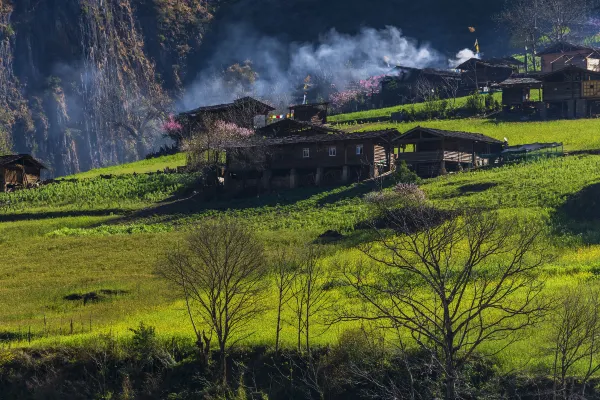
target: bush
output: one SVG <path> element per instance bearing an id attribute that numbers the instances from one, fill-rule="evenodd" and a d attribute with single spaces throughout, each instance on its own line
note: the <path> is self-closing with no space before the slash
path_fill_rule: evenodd
<path id="1" fill-rule="evenodd" d="M 398 183 L 394 188 L 394 192 L 398 197 L 401 202 L 406 206 L 418 206 L 422 204 L 426 201 L 426 196 L 423 190 L 420 189 L 419 186 L 413 183 Z"/>
<path id="2" fill-rule="evenodd" d="M 413 171 L 409 168 L 405 161 L 402 161 L 397 167 L 394 173 L 394 178 L 397 183 L 413 183 L 417 184 L 421 183 L 422 179 Z"/>
<path id="3" fill-rule="evenodd" d="M 484 114 L 486 111 L 486 107 L 485 102 L 482 95 L 477 91 L 470 95 L 467 99 L 466 105 L 466 109 L 474 114 Z"/>
<path id="4" fill-rule="evenodd" d="M 132 355 L 141 369 L 154 369 L 154 366 L 165 368 L 173 365 L 174 361 L 171 356 L 167 353 L 161 345 L 156 335 L 154 327 L 146 325 L 141 321 L 137 329 L 129 328 L 134 333 L 131 344 L 131 349 Z"/>

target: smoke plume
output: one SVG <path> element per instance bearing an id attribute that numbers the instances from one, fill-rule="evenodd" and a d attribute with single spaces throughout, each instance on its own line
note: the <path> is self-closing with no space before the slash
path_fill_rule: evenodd
<path id="1" fill-rule="evenodd" d="M 433 49 L 427 44 L 419 44 L 410 38 L 404 37 L 398 28 L 390 27 L 380 30 L 365 27 L 357 35 L 350 35 L 331 30 L 320 38 L 317 43 L 298 43 L 286 44 L 281 40 L 271 37 L 260 36 L 247 27 L 239 26 L 229 30 L 229 35 L 218 47 L 217 51 L 207 65 L 211 66 L 198 74 L 194 84 L 187 88 L 186 93 L 178 107 L 182 110 L 200 106 L 231 101 L 241 95 L 251 95 L 268 100 L 277 105 L 286 106 L 292 101 L 290 94 L 298 91 L 302 86 L 306 77 L 310 74 L 312 84 L 319 84 L 332 90 L 344 90 L 354 82 L 373 76 L 390 74 L 396 65 L 419 68 L 430 67 L 447 68 L 447 62 L 442 54 Z M 242 63 L 251 59 L 254 71 L 258 74 L 258 78 L 252 86 L 251 93 L 241 85 L 233 85 L 224 79 L 223 72 L 227 67 L 235 63 Z"/>
<path id="2" fill-rule="evenodd" d="M 462 50 L 457 53 L 454 59 L 449 60 L 449 64 L 451 68 L 454 68 L 459 65 L 473 58 L 479 58 L 478 55 L 471 50 L 467 48 Z"/>

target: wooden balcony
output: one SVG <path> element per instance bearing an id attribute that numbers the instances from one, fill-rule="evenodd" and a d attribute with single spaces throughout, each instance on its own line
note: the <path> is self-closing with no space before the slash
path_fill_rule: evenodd
<path id="1" fill-rule="evenodd" d="M 399 161 L 404 161 L 408 163 L 433 162 L 447 161 L 451 162 L 470 163 L 474 162 L 472 153 L 453 151 L 431 151 L 429 152 L 410 152 L 397 154 L 396 159 Z"/>

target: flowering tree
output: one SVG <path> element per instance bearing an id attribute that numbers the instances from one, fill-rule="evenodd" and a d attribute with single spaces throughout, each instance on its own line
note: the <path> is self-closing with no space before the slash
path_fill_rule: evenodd
<path id="1" fill-rule="evenodd" d="M 381 80 L 385 77 L 383 74 L 379 76 L 374 76 L 354 83 L 347 89 L 342 91 L 338 91 L 330 95 L 330 100 L 334 109 L 339 111 L 348 108 L 353 104 L 358 107 L 358 104 L 364 104 L 371 100 L 375 94 L 381 93 Z"/>
<path id="2" fill-rule="evenodd" d="M 163 132 L 169 137 L 173 139 L 174 141 L 179 142 L 181 139 L 181 135 L 183 130 L 183 126 L 176 120 L 173 114 L 170 114 L 167 120 L 163 122 L 162 127 Z"/>
<path id="3" fill-rule="evenodd" d="M 233 123 L 220 120 L 205 123 L 206 129 L 183 141 L 183 150 L 187 152 L 188 166 L 194 169 L 203 170 L 207 179 L 212 180 L 216 183 L 218 168 L 224 164 L 226 159 L 226 149 L 249 140 L 255 135 L 253 130 L 241 127 Z"/>

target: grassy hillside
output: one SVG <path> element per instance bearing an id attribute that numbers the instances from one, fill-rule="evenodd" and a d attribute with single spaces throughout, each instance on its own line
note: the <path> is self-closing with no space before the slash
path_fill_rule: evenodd
<path id="1" fill-rule="evenodd" d="M 159 335 L 192 337 L 181 300 L 154 272 L 158 261 L 163 254 L 182 240 L 194 221 L 214 215 L 230 215 L 252 224 L 259 238 L 271 249 L 277 245 L 300 246 L 311 242 L 327 229 L 334 229 L 344 233 L 347 238 L 338 244 L 324 246 L 327 255 L 324 261 L 333 272 L 336 262 L 356 259 L 360 254 L 351 247 L 362 240 L 365 232 L 355 229 L 356 224 L 366 219 L 374 211 L 361 200 L 373 188 L 366 185 L 356 185 L 327 190 L 317 188 L 296 190 L 259 198 L 205 203 L 190 200 L 172 204 L 156 205 L 193 183 L 193 177 L 185 174 L 116 177 L 112 179 L 91 178 L 82 182 L 68 182 L 46 188 L 3 195 L 4 201 L 19 204 L 15 211 L 8 209 L 4 211 L 0 225 L 0 249 L 8 262 L 0 265 L 0 338 L 13 341 L 12 346 L 27 346 L 25 332 L 32 331 L 34 345 L 39 346 L 60 343 L 78 343 L 108 332 L 121 336 L 130 334 L 128 329 L 141 321 L 156 326 Z M 548 238 L 557 257 L 553 264 L 545 266 L 548 295 L 562 285 L 589 279 L 600 264 L 600 247 L 595 228 L 585 224 L 559 222 L 558 213 L 573 195 L 600 182 L 600 156 L 573 156 L 565 158 L 446 176 L 426 181 L 422 186 L 433 204 L 443 207 L 457 204 L 484 206 L 515 215 L 526 215 L 544 220 L 551 229 Z M 550 364 L 543 350 L 543 328 L 527 331 L 525 339 L 502 352 L 503 367 L 508 369 Z M 270 345 L 273 339 L 274 310 L 270 310 L 252 324 L 253 334 L 245 343 Z M 315 343 L 331 343 L 351 323 L 328 328 L 318 323 Z M 292 346 L 294 342 L 293 327 L 286 325 L 283 331 L 285 345 Z M 82 299 L 70 300 L 91 292 L 98 294 L 101 299 L 84 305 Z M 331 294 L 333 301 L 348 301 L 343 293 L 332 284 Z"/>
<path id="2" fill-rule="evenodd" d="M 184 153 L 178 153 L 178 154 L 143 160 L 127 164 L 89 170 L 89 171 L 69 176 L 68 178 L 81 179 L 88 179 L 98 177 L 101 175 L 118 175 L 131 174 L 135 173 L 140 174 L 165 170 L 165 168 L 175 169 L 186 164 L 186 158 Z"/>
<path id="3" fill-rule="evenodd" d="M 0 339 L 10 342 L 12 346 L 29 346 L 28 335 L 32 332 L 32 346 L 84 343 L 106 333 L 121 336 L 131 335 L 129 329 L 142 321 L 155 327 L 163 338 L 180 337 L 191 340 L 191 332 L 182 301 L 172 289 L 154 273 L 165 252 L 182 242 L 195 221 L 225 214 L 248 223 L 270 253 L 276 246 L 303 247 L 329 229 L 344 233 L 345 239 L 335 244 L 323 245 L 324 263 L 334 275 L 339 262 L 357 260 L 362 256 L 353 246 L 369 238 L 368 232 L 356 227 L 376 212 L 363 198 L 375 187 L 367 184 L 356 184 L 333 189 L 305 188 L 252 198 L 203 202 L 194 197 L 198 175 L 185 173 L 144 174 L 185 163 L 183 154 L 96 170 L 66 178 L 55 184 L 32 190 L 0 194 L 0 249 L 8 261 L 0 265 Z M 548 297 L 564 286 L 583 281 L 595 286 L 600 257 L 600 214 L 595 207 L 600 181 L 600 156 L 582 155 L 450 175 L 424 181 L 422 187 L 432 205 L 443 208 L 461 206 L 495 209 L 508 216 L 523 216 L 544 222 L 548 227 L 547 238 L 554 261 L 542 268 Z M 436 128 L 480 132 L 500 139 L 507 137 L 512 144 L 540 141 L 563 141 L 568 151 L 600 149 L 600 120 L 586 120 L 539 122 L 497 122 L 490 120 L 466 119 L 419 123 Z M 546 349 L 548 340 L 543 324 L 524 333 L 523 339 L 504 350 L 499 356 L 504 370 L 547 370 L 551 362 Z M 272 308 L 251 324 L 252 335 L 243 343 L 269 345 L 273 343 L 275 312 Z M 332 343 L 351 323 L 326 326 L 327 314 L 316 318 L 314 342 L 318 344 Z M 364 130 L 394 127 L 404 132 L 418 123 L 386 124 L 345 125 L 346 130 Z M 329 294 L 333 303 L 350 301 L 334 276 L 322 284 L 331 286 Z M 293 346 L 295 339 L 293 326 L 286 324 L 282 332 L 284 345 Z M 98 298 L 84 304 L 83 298 L 93 293 Z M 504 343 L 496 343 L 485 349 L 495 352 Z M 265 302 L 273 304 L 272 292 Z M 292 317 L 288 310 L 284 318 L 289 321 Z"/>

